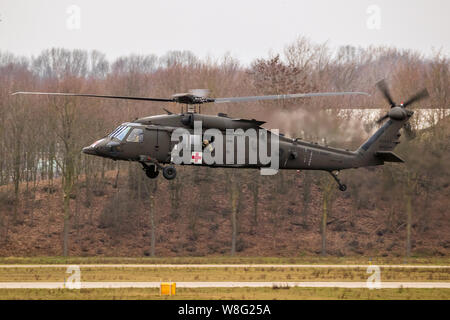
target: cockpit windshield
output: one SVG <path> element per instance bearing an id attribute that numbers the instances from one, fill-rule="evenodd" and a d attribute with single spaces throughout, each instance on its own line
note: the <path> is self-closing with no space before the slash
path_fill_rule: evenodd
<path id="1" fill-rule="evenodd" d="M 130 129 L 130 127 L 129 126 L 121 125 L 112 132 L 109 136 L 109 137 L 119 139 L 117 140 L 122 141 L 127 134 Z"/>
<path id="2" fill-rule="evenodd" d="M 120 125 L 122 126 L 117 127 L 113 132 L 109 134 L 109 137 L 113 137 L 115 133 L 124 127 L 125 126 Z"/>

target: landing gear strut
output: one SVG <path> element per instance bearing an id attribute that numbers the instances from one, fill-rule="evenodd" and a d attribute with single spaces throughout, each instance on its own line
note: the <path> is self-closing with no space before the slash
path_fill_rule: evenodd
<path id="1" fill-rule="evenodd" d="M 338 184 L 339 187 L 338 187 L 340 191 L 344 191 L 343 192 L 347 190 L 347 186 L 346 185 L 341 183 L 341 182 L 337 176 L 337 173 L 333 173 L 332 171 L 329 171 L 330 174 L 335 180 Z"/>

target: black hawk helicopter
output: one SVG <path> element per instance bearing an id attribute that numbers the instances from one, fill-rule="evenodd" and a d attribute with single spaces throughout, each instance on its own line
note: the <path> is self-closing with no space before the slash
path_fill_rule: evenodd
<path id="1" fill-rule="evenodd" d="M 257 153 L 264 147 L 278 163 L 277 169 L 312 170 L 328 171 L 337 183 L 342 192 L 348 188 L 336 177 L 340 170 L 354 168 L 382 165 L 386 162 L 405 162 L 392 151 L 399 142 L 401 127 L 408 129 L 408 121 L 414 112 L 405 108 L 429 95 L 426 89 L 421 90 L 404 103 L 396 104 L 391 97 L 385 81 L 381 80 L 376 85 L 390 105 L 390 110 L 375 123 L 380 124 L 388 119 L 374 134 L 355 151 L 329 147 L 296 139 L 292 139 L 265 129 L 260 126 L 266 122 L 253 119 L 241 119 L 231 118 L 221 112 L 216 116 L 200 114 L 202 104 L 211 103 L 215 104 L 314 97 L 350 95 L 369 95 L 363 92 L 331 92 L 221 98 L 213 98 L 207 97 L 196 91 L 174 95 L 170 98 L 157 98 L 67 93 L 18 92 L 12 94 L 48 95 L 137 100 L 142 101 L 170 102 L 182 104 L 181 113 L 175 114 L 165 109 L 167 114 L 145 117 L 122 124 L 107 136 L 82 149 L 87 154 L 118 160 L 136 161 L 141 163 L 148 178 L 157 178 L 161 169 L 165 178 L 169 180 L 176 178 L 176 170 L 174 166 L 174 151 L 181 149 L 180 155 L 187 156 L 188 161 L 180 164 L 219 167 L 268 169 L 270 164 L 261 160 L 260 155 L 252 158 L 251 153 Z M 267 135 L 257 135 L 254 143 L 247 139 L 245 130 L 264 130 Z M 239 156 L 237 146 L 234 142 L 234 136 L 244 136 L 240 160 L 236 162 L 235 156 Z M 186 134 L 182 138 L 172 139 L 171 137 L 177 129 L 184 129 Z M 206 153 L 218 155 L 212 163 L 204 161 Z M 230 136 L 218 134 L 227 132 L 233 130 L 233 144 L 227 144 Z M 207 135 L 208 129 L 215 129 L 216 135 Z M 195 128 L 196 122 L 201 124 L 200 131 Z M 275 148 L 271 144 L 274 140 L 279 141 Z"/>

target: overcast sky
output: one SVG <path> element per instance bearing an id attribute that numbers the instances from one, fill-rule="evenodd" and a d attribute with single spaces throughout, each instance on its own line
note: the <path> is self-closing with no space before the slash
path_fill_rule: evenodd
<path id="1" fill-rule="evenodd" d="M 328 42 L 333 47 L 350 44 L 355 46 L 388 45 L 419 50 L 427 55 L 434 49 L 442 48 L 447 55 L 450 51 L 450 0 L 336 0 L 332 1 L 322 0 L 247 0 L 128 0 L 124 1 L 100 0 L 0 0 L 0 50 L 25 55 L 37 55 L 41 50 L 52 47 L 96 49 L 105 53 L 111 58 L 132 53 L 144 54 L 151 53 L 161 55 L 170 50 L 190 50 L 202 58 L 208 55 L 219 57 L 228 52 L 246 64 L 259 57 L 266 57 L 270 51 L 279 52 L 301 34 L 316 42 Z"/>

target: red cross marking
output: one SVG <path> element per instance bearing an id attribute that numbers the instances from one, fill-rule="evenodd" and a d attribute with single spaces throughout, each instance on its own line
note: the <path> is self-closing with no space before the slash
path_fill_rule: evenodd
<path id="1" fill-rule="evenodd" d="M 194 162 L 198 162 L 197 161 L 202 159 L 202 158 L 197 151 L 194 156 L 193 154 L 192 156 L 192 160 L 193 158 Z"/>

